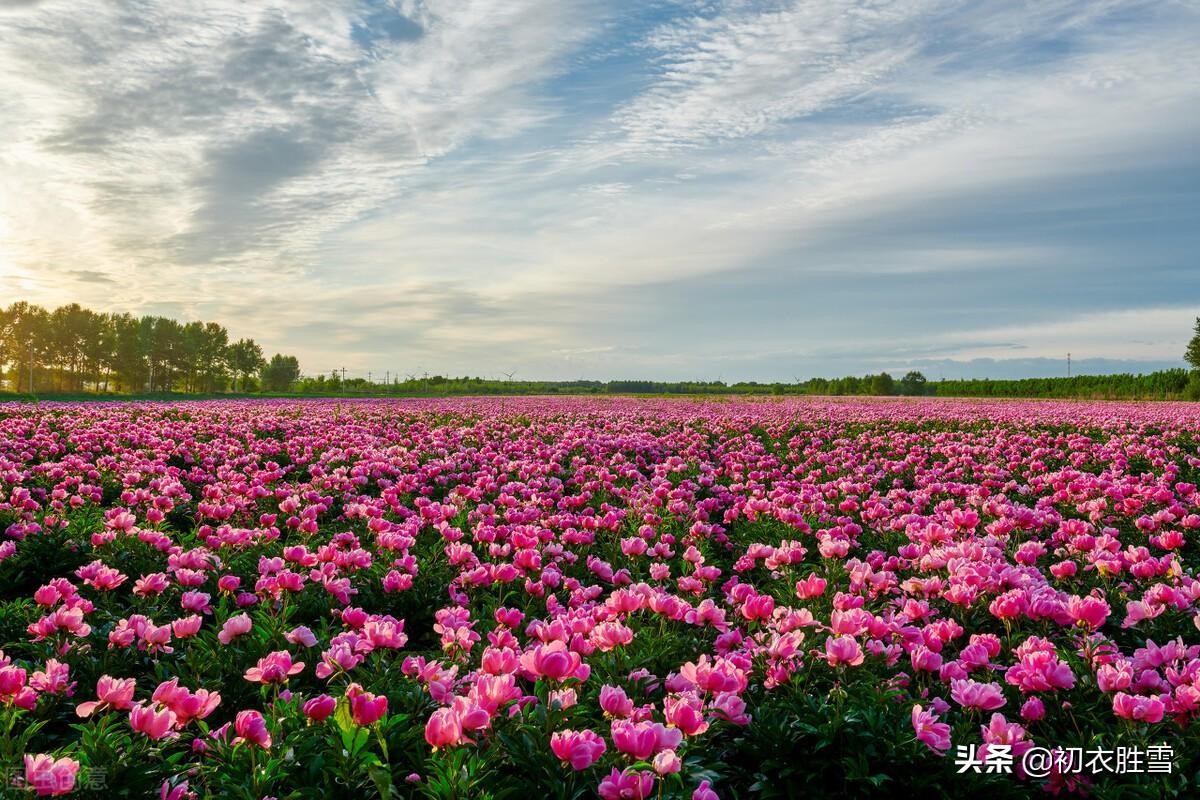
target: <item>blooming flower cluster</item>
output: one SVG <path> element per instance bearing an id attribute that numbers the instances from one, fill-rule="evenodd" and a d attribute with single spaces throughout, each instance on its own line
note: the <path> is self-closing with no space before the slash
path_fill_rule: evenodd
<path id="1" fill-rule="evenodd" d="M 0 764 L 29 795 L 292 796 L 477 796 L 500 786 L 546 789 L 553 796 L 715 798 L 760 793 L 764 775 L 847 775 L 867 758 L 829 725 L 854 717 L 890 775 L 916 764 L 952 780 L 944 755 L 956 744 L 978 745 L 983 758 L 1106 737 L 1195 753 L 1200 710 L 1200 582 L 1195 578 L 1200 528 L 1200 416 L 1184 405 L 915 401 L 656 401 L 533 398 L 509 400 L 243 402 L 0 406 L 0 724 L 20 747 L 0 746 Z M 1017 770 L 1002 791 L 1086 791 L 1087 780 L 1057 773 L 1036 781 Z M 110 776 L 103 787 L 84 784 L 82 768 Z M 808 758 L 819 743 L 833 768 Z"/>

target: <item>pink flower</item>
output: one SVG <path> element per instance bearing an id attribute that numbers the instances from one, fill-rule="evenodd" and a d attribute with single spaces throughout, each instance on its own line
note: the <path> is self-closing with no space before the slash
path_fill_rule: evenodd
<path id="1" fill-rule="evenodd" d="M 620 646 L 631 644 L 634 637 L 633 630 L 618 622 L 605 622 L 595 627 L 591 633 L 590 640 L 595 647 L 603 652 L 609 652 Z"/>
<path id="2" fill-rule="evenodd" d="M 190 616 L 174 620 L 171 624 L 171 628 L 175 637 L 179 639 L 189 638 L 196 635 L 199 631 L 202 625 L 203 619 L 200 615 L 190 615 Z"/>
<path id="3" fill-rule="evenodd" d="M 1036 696 L 1032 696 L 1021 706 L 1020 715 L 1025 721 L 1035 721 L 1043 719 L 1045 715 L 1045 708 L 1041 699 Z"/>
<path id="4" fill-rule="evenodd" d="M 572 676 L 584 681 L 591 670 L 583 663 L 579 654 L 568 649 L 564 642 L 556 640 L 546 644 L 537 645 L 520 656 L 520 665 L 530 673 L 555 681 L 560 681 Z"/>
<path id="5" fill-rule="evenodd" d="M 272 739 L 264 718 L 261 713 L 255 710 L 242 710 L 235 717 L 234 729 L 238 736 L 233 741 L 234 745 L 244 742 L 255 744 L 264 749 L 269 749 L 272 743 Z"/>
<path id="6" fill-rule="evenodd" d="M 388 706 L 387 696 L 377 696 L 371 693 L 363 691 L 357 684 L 351 684 L 347 689 L 347 697 L 350 701 L 351 717 L 355 723 L 364 727 L 373 724 L 386 714 Z"/>
<path id="7" fill-rule="evenodd" d="M 1054 652 L 1047 650 L 1034 650 L 1023 653 L 1018 663 L 1008 668 L 1005 674 L 1005 681 L 1019 688 L 1023 693 L 1040 692 L 1055 689 L 1071 689 L 1075 683 L 1075 678 L 1068 665 L 1058 659 Z"/>
<path id="8" fill-rule="evenodd" d="M 620 718 L 628 718 L 633 712 L 633 703 L 622 688 L 605 684 L 601 687 L 599 698 L 600 706 L 607 716 Z"/>
<path id="9" fill-rule="evenodd" d="M 293 663 L 290 653 L 286 651 L 274 651 L 258 661 L 256 666 L 246 670 L 244 677 L 248 681 L 266 684 L 277 683 L 286 683 L 289 677 L 297 674 L 303 670 L 304 662 Z"/>
<path id="10" fill-rule="evenodd" d="M 610 733 L 614 744 L 619 751 L 629 754 L 638 760 L 645 760 L 660 750 L 677 748 L 681 742 L 684 735 L 676 728 L 668 728 L 660 723 L 650 722 L 636 722 L 618 719 L 612 721 Z"/>
<path id="11" fill-rule="evenodd" d="M 307 647 L 312 647 L 316 646 L 318 642 L 316 637 L 312 631 L 306 626 L 299 626 L 294 629 L 285 635 L 285 639 L 290 643 Z"/>
<path id="12" fill-rule="evenodd" d="M 24 755 L 26 785 L 35 790 L 37 796 L 60 796 L 68 794 L 74 789 L 76 778 L 80 768 L 79 761 L 66 757 L 55 759 L 48 754 Z"/>
<path id="13" fill-rule="evenodd" d="M 186 780 L 181 780 L 173 786 L 169 781 L 164 781 L 160 787 L 159 800 L 195 800 L 197 795 L 189 790 L 189 782 Z"/>
<path id="14" fill-rule="evenodd" d="M 177 725 L 181 728 L 194 719 L 203 719 L 210 715 L 220 702 L 220 694 L 202 689 L 192 692 L 186 688 L 179 686 L 178 679 L 173 678 L 160 684 L 152 695 L 152 700 L 173 711 L 177 717 Z"/>
<path id="15" fill-rule="evenodd" d="M 917 645 L 910 653 L 910 660 L 914 669 L 918 671 L 936 672 L 941 668 L 943 660 L 940 654 L 931 650 L 927 647 L 923 645 Z"/>
<path id="16" fill-rule="evenodd" d="M 175 778 L 179 781 L 173 786 L 170 781 L 164 781 L 160 787 L 159 800 L 196 800 L 197 795 L 189 790 L 189 782 L 186 780 L 179 780 Z"/>
<path id="17" fill-rule="evenodd" d="M 674 750 L 663 750 L 656 754 L 652 763 L 655 772 L 660 776 L 664 776 L 677 773 L 682 769 L 682 761 Z"/>
<path id="18" fill-rule="evenodd" d="M 809 599 L 820 596 L 825 591 L 827 584 L 827 580 L 813 573 L 803 580 L 798 581 L 795 585 L 795 589 L 797 596 L 801 599 Z"/>
<path id="19" fill-rule="evenodd" d="M 602 800 L 644 800 L 653 793 L 655 778 L 653 773 L 632 771 L 623 773 L 614 768 L 610 774 L 602 780 L 597 790 Z"/>
<path id="20" fill-rule="evenodd" d="M 337 703 L 335 699 L 325 694 L 321 694 L 305 702 L 302 709 L 304 714 L 311 720 L 315 722 L 319 722 L 325 720 L 335 711 Z"/>
<path id="21" fill-rule="evenodd" d="M 87 718 L 98 710 L 106 709 L 119 710 L 127 710 L 131 708 L 136 685 L 136 680 L 132 678 L 126 679 L 116 679 L 103 674 L 97 681 L 97 701 L 89 701 L 79 704 L 76 709 L 77 715 L 82 718 Z"/>
<path id="22" fill-rule="evenodd" d="M 1112 611 L 1105 601 L 1099 598 L 1091 596 L 1083 597 L 1072 595 L 1067 601 L 1067 613 L 1076 624 L 1094 630 L 1102 626 Z"/>
<path id="23" fill-rule="evenodd" d="M 153 741 L 162 740 L 176 726 L 177 717 L 174 711 L 156 706 L 139 705 L 130 710 L 130 725 L 134 731 L 142 733 Z"/>
<path id="24" fill-rule="evenodd" d="M 830 667 L 835 667 L 845 664 L 856 666 L 862 664 L 864 660 L 864 654 L 856 639 L 852 636 L 829 637 L 825 642 L 826 660 Z"/>
<path id="25" fill-rule="evenodd" d="M 664 716 L 669 724 L 674 726 L 687 736 L 691 736 L 703 733 L 708 729 L 709 725 L 705 718 L 703 711 L 703 704 L 699 697 L 693 693 L 688 693 L 664 698 Z"/>
<path id="26" fill-rule="evenodd" d="M 74 692 L 75 683 L 69 681 L 69 665 L 52 658 L 46 662 L 44 670 L 35 671 L 29 678 L 30 687 L 42 694 L 64 694 L 70 697 Z"/>
<path id="27" fill-rule="evenodd" d="M 1120 718 L 1148 723 L 1158 723 L 1163 719 L 1165 708 L 1163 701 L 1157 697 L 1146 697 L 1119 692 L 1113 696 L 1113 712 Z"/>
<path id="28" fill-rule="evenodd" d="M 210 604 L 211 598 L 207 593 L 196 591 L 189 591 L 182 594 L 181 603 L 182 608 L 186 610 L 204 614 L 212 614 L 212 609 Z"/>
<path id="29" fill-rule="evenodd" d="M 425 729 L 425 738 L 428 744 L 436 750 L 443 747 L 454 746 L 463 742 L 463 731 L 461 721 L 451 708 L 442 708 L 435 711 L 427 722 Z"/>
<path id="30" fill-rule="evenodd" d="M 923 743 L 932 751 L 938 755 L 943 755 L 951 747 L 950 734 L 950 726 L 945 723 L 937 722 L 938 718 L 934 713 L 924 710 L 920 704 L 912 706 L 911 720 L 917 739 Z"/>
<path id="31" fill-rule="evenodd" d="M 251 619 L 248 614 L 242 613 L 227 620 L 218 635 L 218 639 L 221 644 L 228 645 L 234 638 L 249 633 L 253 626 Z"/>
<path id="32" fill-rule="evenodd" d="M 604 739 L 591 730 L 576 731 L 565 730 L 552 734 L 550 744 L 552 752 L 561 760 L 569 764 L 577 771 L 586 769 L 596 762 L 605 751 L 606 745 Z"/>
<path id="33" fill-rule="evenodd" d="M 340 672 L 347 672 L 355 667 L 364 660 L 364 656 L 358 653 L 347 643 L 336 643 L 327 650 L 322 653 L 322 661 L 315 669 L 316 676 L 323 679 Z"/>
<path id="34" fill-rule="evenodd" d="M 993 710 L 1004 705 L 1005 701 L 1001 687 L 997 684 L 991 683 L 983 683 L 968 679 L 953 679 L 951 683 L 951 697 L 963 707 L 978 710 Z"/>
<path id="35" fill-rule="evenodd" d="M 716 792 L 711 787 L 711 783 L 707 780 L 703 780 L 694 791 L 690 800 L 721 800 Z"/>

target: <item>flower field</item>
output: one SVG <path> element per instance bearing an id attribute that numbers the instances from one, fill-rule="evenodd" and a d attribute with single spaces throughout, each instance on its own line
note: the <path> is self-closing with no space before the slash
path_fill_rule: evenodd
<path id="1" fill-rule="evenodd" d="M 921 401 L 729 401 L 495 398 L 485 400 L 311 401 L 0 405 L 0 796 L 197 798 L 744 798 L 871 797 L 897 790 L 939 796 L 1195 797 L 1200 707 L 1200 549 L 1200 412 L 1186 404 Z M 1054 756 L 1047 769 L 1026 768 L 1035 749 Z"/>

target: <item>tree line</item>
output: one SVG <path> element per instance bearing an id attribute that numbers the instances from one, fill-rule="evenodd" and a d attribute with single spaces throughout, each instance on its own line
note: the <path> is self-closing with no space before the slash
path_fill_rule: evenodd
<path id="1" fill-rule="evenodd" d="M 260 346 L 252 339 L 231 340 L 225 327 L 215 322 L 182 322 L 162 316 L 134 316 L 127 313 L 100 313 L 73 303 L 51 310 L 21 301 L 0 309 L 0 371 L 12 391 L 35 393 L 117 393 L 168 392 L 207 393 L 269 389 L 282 392 L 290 388 L 301 375 L 296 357 L 277 354 L 267 361 Z"/>
<path id="2" fill-rule="evenodd" d="M 1004 397 L 1107 399 L 1200 399 L 1200 317 L 1183 358 L 1193 369 L 1171 369 L 1148 373 L 1003 380 L 987 379 L 929 381 L 920 371 L 910 371 L 898 379 L 887 373 L 788 382 L 658 381 L 647 380 L 571 381 L 498 380 L 475 377 L 411 376 L 382 383 L 338 374 L 303 376 L 297 358 L 277 353 L 268 361 L 253 338 L 230 342 L 227 330 L 217 322 L 180 322 L 166 317 L 94 312 L 75 303 L 50 311 L 23 301 L 0 309 L 0 372 L 11 391 L 34 393 L 208 393 L 264 391 L 305 395 L 392 395 L 399 396 L 609 394 L 908 396 Z"/>

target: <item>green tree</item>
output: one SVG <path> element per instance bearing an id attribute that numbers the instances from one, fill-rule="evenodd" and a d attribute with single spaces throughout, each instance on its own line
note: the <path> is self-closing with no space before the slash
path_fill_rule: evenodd
<path id="1" fill-rule="evenodd" d="M 870 376 L 868 383 L 870 395 L 891 395 L 896 393 L 896 388 L 895 381 L 888 372 L 883 372 L 878 375 Z"/>
<path id="2" fill-rule="evenodd" d="M 264 387 L 271 391 L 286 391 L 292 384 L 298 380 L 300 373 L 300 367 L 297 359 L 293 356 L 286 356 L 276 353 L 263 369 L 261 375 Z"/>
<path id="3" fill-rule="evenodd" d="M 228 347 L 227 358 L 228 364 L 236 379 L 240 379 L 236 386 L 245 392 L 247 379 L 256 374 L 266 367 L 267 363 L 264 358 L 262 348 L 251 339 L 241 339 Z"/>
<path id="4" fill-rule="evenodd" d="M 1200 370 L 1200 316 L 1195 320 L 1194 330 L 1194 334 L 1187 347 L 1184 358 L 1191 367 L 1195 370 Z"/>
<path id="5" fill-rule="evenodd" d="M 910 371 L 900 380 L 900 386 L 901 394 L 912 396 L 918 396 L 926 393 L 928 382 L 925 376 L 920 371 Z"/>
<path id="6" fill-rule="evenodd" d="M 2 321 L 3 329 L 0 338 L 0 362 L 9 365 L 13 388 L 19 391 L 36 391 L 46 387 L 46 367 L 53 352 L 54 345 L 51 339 L 50 316 L 46 309 L 23 301 L 17 301 L 7 308 Z"/>

